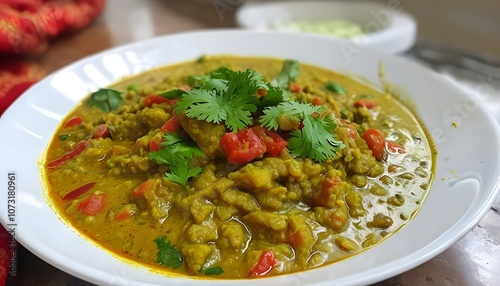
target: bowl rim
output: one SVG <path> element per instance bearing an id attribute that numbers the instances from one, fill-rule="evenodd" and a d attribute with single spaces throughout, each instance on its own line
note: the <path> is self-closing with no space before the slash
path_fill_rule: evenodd
<path id="1" fill-rule="evenodd" d="M 426 247 L 419 252 L 425 252 L 417 258 L 402 264 L 394 265 L 395 268 L 385 270 L 377 275 L 368 277 L 358 277 L 355 281 L 339 280 L 339 283 L 346 284 L 373 283 L 389 277 L 397 272 L 398 274 L 417 266 L 427 261 L 443 251 L 455 242 L 476 225 L 489 209 L 493 203 L 500 190 L 499 185 L 499 179 L 497 179 L 494 190 L 492 190 L 489 196 L 485 201 L 483 208 L 476 210 L 474 215 L 467 220 L 460 230 L 455 232 L 451 239 L 447 239 L 445 243 L 440 243 L 438 247 Z M 73 70 L 97 59 L 101 59 L 105 56 L 123 52 L 127 50 L 136 49 L 146 44 L 156 44 L 165 41 L 181 40 L 184 38 L 214 35 L 224 36 L 230 38 L 243 32 L 238 29 L 226 29 L 222 30 L 208 30 L 178 33 L 169 35 L 162 36 L 105 50 L 95 54 L 83 58 L 50 74 L 26 91 L 25 94 L 30 94 L 43 83 L 49 83 L 56 75 Z M 90 282 L 103 283 L 102 277 L 94 277 L 90 273 L 88 268 L 85 274 L 81 271 L 74 272 L 74 269 L 69 269 L 69 265 L 65 264 L 65 258 L 62 254 L 54 260 L 54 252 L 51 256 L 46 252 L 33 248 L 28 238 L 20 237 L 18 241 L 22 244 L 29 250 L 39 255 L 43 259 L 56 267 Z M 416 69 L 424 70 L 428 75 L 457 93 L 470 97 L 450 83 L 443 80 L 441 76 L 415 63 L 412 63 L 404 59 L 397 59 L 393 57 L 374 50 L 369 51 L 383 58 L 390 58 L 401 64 L 410 65 Z M 248 36 L 255 35 L 255 37 L 266 34 L 283 38 L 296 37 L 300 37 L 314 41 L 331 45 L 339 45 L 340 41 L 335 44 L 330 40 L 326 40 L 321 37 L 308 35 L 292 36 L 284 33 L 268 32 L 244 31 L 243 34 Z M 27 97 L 23 95 L 3 113 L 0 123 L 0 130 L 2 130 L 2 123 L 15 116 L 16 109 Z M 484 111 L 486 120 L 489 120 L 496 135 L 500 134 L 498 122 L 494 118 L 487 110 L 485 106 L 480 105 L 479 109 Z M 214 280 L 218 283 L 226 283 L 229 285 L 236 282 L 233 280 Z M 2 224 L 6 225 L 6 221 L 2 214 L 1 218 Z M 272 278 L 264 278 L 263 283 L 267 280 L 274 281 Z M 326 285 L 327 281 L 325 284 L 321 283 L 313 284 L 316 285 Z M 301 272 L 296 275 L 301 277 Z"/>

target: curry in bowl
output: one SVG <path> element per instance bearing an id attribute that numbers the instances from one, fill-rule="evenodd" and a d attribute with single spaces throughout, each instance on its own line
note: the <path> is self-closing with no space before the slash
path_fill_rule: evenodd
<path id="1" fill-rule="evenodd" d="M 405 224 L 416 214 L 432 183 L 435 155 L 430 139 L 416 117 L 401 103 L 390 95 L 347 76 L 292 60 L 214 56 L 162 68 L 139 75 L 93 93 L 71 112 L 59 127 L 46 152 L 44 173 L 51 202 L 61 217 L 85 236 L 120 257 L 175 274 L 226 279 L 239 279 L 293 273 L 329 264 L 353 255 L 375 245 Z"/>

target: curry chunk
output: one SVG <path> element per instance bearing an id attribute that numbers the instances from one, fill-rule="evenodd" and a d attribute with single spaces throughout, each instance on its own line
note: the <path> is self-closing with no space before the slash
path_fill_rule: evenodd
<path id="1" fill-rule="evenodd" d="M 185 264 L 190 271 L 195 273 L 201 270 L 201 269 L 208 259 L 213 252 L 213 248 L 207 245 L 203 244 L 186 244 L 182 249 L 182 253 L 184 258 Z"/>
<path id="2" fill-rule="evenodd" d="M 285 229 L 287 225 L 287 220 L 286 216 L 269 212 L 259 211 L 255 211 L 243 216 L 243 220 L 249 225 L 254 227 L 251 228 L 256 232 L 260 232 L 263 229 L 273 230 L 277 231 L 281 231 Z"/>
<path id="3" fill-rule="evenodd" d="M 248 213 L 253 211 L 260 210 L 260 208 L 255 199 L 251 194 L 241 191 L 235 188 L 231 188 L 221 194 L 221 199 L 228 204 L 237 208 L 244 213 Z"/>
<path id="4" fill-rule="evenodd" d="M 215 241 L 217 238 L 217 232 L 209 226 L 205 225 L 194 224 L 189 227 L 189 228 L 187 232 L 187 238 L 189 242 L 196 244 L 205 244 L 209 242 Z"/>
<path id="5" fill-rule="evenodd" d="M 237 171 L 229 174 L 229 178 L 235 182 L 236 186 L 242 189 L 246 190 L 250 192 L 255 192 L 261 190 L 266 190 L 272 188 L 275 184 L 272 177 L 271 173 L 268 168 L 263 168 L 250 164 L 249 164 Z"/>
<path id="6" fill-rule="evenodd" d="M 299 256 L 305 261 L 311 252 L 313 246 L 316 241 L 312 230 L 307 221 L 303 216 L 299 215 L 293 215 L 288 218 L 287 223 L 288 223 L 287 228 L 285 232 L 285 236 L 286 242 L 294 248 Z"/>
<path id="7" fill-rule="evenodd" d="M 186 116 L 181 114 L 179 117 L 179 123 L 190 137 L 195 141 L 208 158 L 213 158 L 217 156 L 221 156 L 222 152 L 219 146 L 219 142 L 223 135 L 225 134 L 226 130 L 225 126 L 221 124 L 217 124 L 205 121 L 197 120 L 193 118 L 189 118 Z"/>
<path id="8" fill-rule="evenodd" d="M 241 223 L 233 220 L 222 224 L 219 229 L 221 236 L 217 242 L 218 248 L 226 248 L 230 247 L 238 251 L 243 250 L 250 238 L 247 232 Z"/>

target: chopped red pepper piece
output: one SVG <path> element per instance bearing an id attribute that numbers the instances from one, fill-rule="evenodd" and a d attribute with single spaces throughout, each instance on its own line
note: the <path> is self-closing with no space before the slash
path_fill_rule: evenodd
<path id="1" fill-rule="evenodd" d="M 258 97 L 260 98 L 266 96 L 268 92 L 267 90 L 263 88 L 261 88 L 257 89 L 257 93 L 256 91 Z"/>
<path id="2" fill-rule="evenodd" d="M 160 145 L 163 140 L 161 137 L 154 137 L 150 140 L 149 145 L 149 150 L 153 152 L 161 150 L 160 149 Z"/>
<path id="3" fill-rule="evenodd" d="M 96 185 L 96 182 L 93 182 L 89 183 L 79 187 L 65 195 L 63 198 L 63 200 L 71 200 L 75 199 L 79 197 L 87 192 Z"/>
<path id="4" fill-rule="evenodd" d="M 260 138 L 261 142 L 265 144 L 266 148 L 265 153 L 272 157 L 277 157 L 288 144 L 288 142 L 282 138 L 279 134 L 273 131 L 265 129 L 261 126 L 256 126 L 251 128 L 259 138 Z"/>
<path id="5" fill-rule="evenodd" d="M 66 154 L 48 163 L 47 163 L 46 167 L 50 169 L 56 168 L 60 166 L 60 165 L 82 153 L 83 151 L 87 146 L 87 140 L 83 140 L 79 142 L 78 142 L 73 150 Z"/>
<path id="6" fill-rule="evenodd" d="M 106 125 L 104 124 L 100 124 L 94 129 L 93 138 L 106 138 L 110 136 L 110 133 Z"/>
<path id="7" fill-rule="evenodd" d="M 236 133 L 232 132 L 225 133 L 219 142 L 219 146 L 221 147 L 227 158 L 229 163 L 242 165 L 247 163 L 253 160 L 261 155 L 266 151 L 266 147 L 260 139 L 255 133 L 252 129 L 247 128 L 242 130 L 241 130 Z"/>
<path id="8" fill-rule="evenodd" d="M 376 104 L 375 100 L 368 98 L 362 98 L 364 99 L 360 99 L 355 102 L 354 103 L 354 107 L 364 107 L 368 109 L 373 109 L 377 106 L 377 102 Z"/>
<path id="9" fill-rule="evenodd" d="M 143 197 L 145 196 L 145 192 L 150 189 L 155 189 L 157 186 L 157 181 L 154 179 L 148 179 L 147 181 L 143 182 L 135 188 L 134 189 L 131 193 L 132 196 Z"/>
<path id="10" fill-rule="evenodd" d="M 170 132 L 174 132 L 178 130 L 180 126 L 179 119 L 177 115 L 174 115 L 164 123 L 160 128 L 163 133 Z"/>
<path id="11" fill-rule="evenodd" d="M 83 201 L 78 205 L 78 209 L 83 213 L 87 215 L 94 215 L 96 214 L 103 208 L 104 204 L 104 194 L 96 194 L 92 195 Z"/>
<path id="12" fill-rule="evenodd" d="M 365 141 L 367 143 L 368 147 L 372 152 L 373 156 L 379 161 L 380 161 L 384 158 L 385 139 L 378 129 L 370 128 L 363 133 L 362 137 Z"/>
<path id="13" fill-rule="evenodd" d="M 127 205 L 121 209 L 119 213 L 115 216 L 115 220 L 120 221 L 126 220 L 127 219 L 133 216 L 137 211 L 138 210 L 134 208 L 130 205 Z"/>
<path id="14" fill-rule="evenodd" d="M 290 91 L 293 93 L 297 93 L 301 91 L 302 89 L 303 88 L 299 85 L 295 83 L 291 83 L 290 86 Z"/>
<path id="15" fill-rule="evenodd" d="M 167 103 L 171 105 L 175 105 L 177 101 L 177 100 L 168 99 L 168 98 L 160 96 L 161 95 L 147 95 L 144 101 L 145 106 L 147 107 L 151 107 L 155 104 L 158 104 Z"/>
<path id="16" fill-rule="evenodd" d="M 268 273 L 276 266 L 278 262 L 271 251 L 269 250 L 265 250 L 267 251 L 264 251 L 260 258 L 258 263 L 250 270 L 250 276 L 262 276 Z"/>
<path id="17" fill-rule="evenodd" d="M 322 100 L 321 98 L 316 96 L 316 97 L 313 98 L 311 102 L 312 105 L 318 106 L 322 104 Z"/>
<path id="18" fill-rule="evenodd" d="M 386 143 L 386 147 L 389 152 L 389 153 L 396 154 L 404 154 L 405 152 L 405 148 L 395 143 L 387 141 Z"/>
<path id="19" fill-rule="evenodd" d="M 82 123 L 83 121 L 84 120 L 80 117 L 74 117 L 70 119 L 65 123 L 64 128 L 68 128 Z"/>

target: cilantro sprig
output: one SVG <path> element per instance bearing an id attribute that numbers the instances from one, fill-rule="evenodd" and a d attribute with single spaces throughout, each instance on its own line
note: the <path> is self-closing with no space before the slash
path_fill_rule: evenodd
<path id="1" fill-rule="evenodd" d="M 265 127 L 275 130 L 279 128 L 278 118 L 281 116 L 289 116 L 301 121 L 303 126 L 301 129 L 293 130 L 290 134 L 288 141 L 288 147 L 292 155 L 300 157 L 306 157 L 319 162 L 336 157 L 336 152 L 345 147 L 342 141 L 336 139 L 333 131 L 336 127 L 331 114 L 325 114 L 324 108 L 320 106 L 315 106 L 308 103 L 303 103 L 292 101 L 288 101 L 275 106 L 264 109 L 263 114 L 258 121 Z"/>
<path id="2" fill-rule="evenodd" d="M 198 85 L 198 87 L 185 92 L 181 95 L 175 109 L 177 113 L 185 112 L 187 117 L 194 118 L 218 124 L 224 122 L 227 128 L 233 131 L 241 130 L 252 123 L 252 114 L 258 110 L 259 99 L 256 95 L 257 89 L 271 90 L 275 95 L 279 96 L 279 90 L 271 88 L 263 80 L 261 75 L 255 71 L 248 69 L 245 71 L 233 71 L 227 68 L 220 68 L 207 76 L 192 77 L 190 81 L 190 85 Z M 164 94 L 167 96 L 175 96 L 179 91 Z"/>
<path id="3" fill-rule="evenodd" d="M 342 141 L 337 140 L 333 131 L 336 127 L 331 114 L 325 111 L 323 107 L 291 100 L 290 84 L 300 75 L 300 66 L 297 60 L 286 60 L 279 74 L 270 82 L 265 82 L 259 73 L 250 69 L 243 71 L 235 71 L 222 67 L 206 75 L 188 76 L 188 84 L 193 88 L 187 91 L 180 89 L 170 90 L 160 95 L 172 99 L 178 99 L 175 109 L 176 113 L 183 113 L 188 117 L 219 124 L 223 123 L 230 130 L 235 132 L 253 125 L 257 119 L 261 125 L 272 130 L 277 130 L 279 126 L 278 119 L 285 117 L 294 122 L 300 122 L 303 127 L 289 132 L 288 145 L 291 154 L 298 157 L 306 157 L 319 162 L 329 159 L 334 158 L 339 150 L 345 147 Z M 168 177 L 185 186 L 189 178 L 198 171 L 190 170 L 187 163 L 193 156 L 193 150 L 187 149 L 182 144 L 182 139 L 175 137 L 165 137 L 164 143 L 176 154 L 185 154 L 181 156 L 171 156 L 170 162 L 163 162 L 171 165 L 172 173 Z M 161 159 L 162 153 L 151 155 L 158 163 Z"/>
<path id="4" fill-rule="evenodd" d="M 181 185 L 187 188 L 189 179 L 197 176 L 202 172 L 202 168 L 198 167 L 192 168 L 190 165 L 191 159 L 195 157 L 201 157 L 205 155 L 197 146 L 183 141 L 178 132 L 168 132 L 164 134 L 164 140 L 160 145 L 165 148 L 158 151 L 152 152 L 149 153 L 149 158 L 156 161 L 157 164 L 166 164 L 170 166 L 170 171 L 165 173 L 165 175 L 168 179 Z"/>
<path id="5" fill-rule="evenodd" d="M 109 112 L 117 109 L 120 104 L 122 100 L 121 92 L 115 90 L 109 89 L 101 89 L 91 94 L 91 95 L 87 102 L 87 105 L 93 107 L 97 107 L 105 112 Z"/>
<path id="6" fill-rule="evenodd" d="M 154 240 L 159 250 L 157 254 L 157 262 L 162 265 L 176 269 L 181 267 L 183 263 L 183 256 L 167 238 L 162 235 Z"/>

